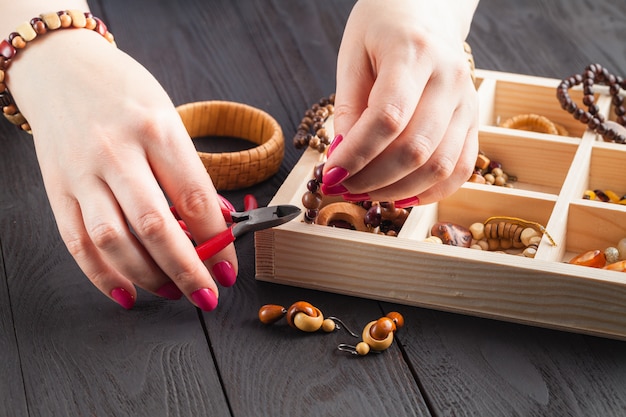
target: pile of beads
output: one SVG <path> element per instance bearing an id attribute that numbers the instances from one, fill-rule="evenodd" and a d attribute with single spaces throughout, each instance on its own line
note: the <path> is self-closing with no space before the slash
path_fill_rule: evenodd
<path id="1" fill-rule="evenodd" d="M 626 82 L 623 78 L 609 73 L 607 69 L 598 64 L 591 64 L 585 68 L 582 74 L 575 74 L 561 81 L 557 88 L 557 96 L 562 108 L 571 114 L 576 119 L 601 136 L 605 141 L 622 144 L 626 144 L 626 136 L 610 124 L 615 123 L 622 126 L 626 126 L 626 109 L 624 105 L 624 97 L 620 95 L 620 89 L 626 89 Z M 598 106 L 595 102 L 593 87 L 595 83 L 606 85 L 609 89 L 616 118 L 615 122 L 607 121 L 605 116 L 601 114 Z M 579 108 L 569 95 L 568 89 L 581 84 L 583 85 L 583 104 L 587 107 L 587 111 Z"/>
<path id="2" fill-rule="evenodd" d="M 320 99 L 318 103 L 313 104 L 306 112 L 299 125 L 293 140 L 294 145 L 298 150 L 308 146 L 319 151 L 323 154 L 330 143 L 330 138 L 326 131 L 324 124 L 328 118 L 334 111 L 334 105 L 335 95 L 332 93 L 329 97 Z"/>
<path id="3" fill-rule="evenodd" d="M 611 246 L 601 250 L 597 249 L 588 251 L 575 256 L 567 263 L 578 265 L 605 269 L 617 271 L 626 272 L 626 238 L 622 238 L 618 243 L 617 246 Z"/>
<path id="4" fill-rule="evenodd" d="M 409 209 L 397 208 L 393 202 L 364 201 L 355 203 L 349 202 L 335 202 L 327 204 L 322 207 L 323 199 L 320 189 L 324 164 L 320 163 L 314 168 L 313 177 L 307 183 L 307 190 L 302 197 L 302 203 L 305 209 L 304 218 L 305 222 L 329 226 L 388 235 L 396 236 L 408 217 Z"/>
<path id="5" fill-rule="evenodd" d="M 468 228 L 457 224 L 445 222 L 437 222 L 431 229 L 431 236 L 426 241 L 464 247 L 481 250 L 498 251 L 504 252 L 512 249 L 527 257 L 534 258 L 544 233 L 553 245 L 556 245 L 543 226 L 538 223 L 512 217 L 504 217 L 498 216 L 489 218 L 483 223 L 478 222 L 473 224 Z"/>
<path id="6" fill-rule="evenodd" d="M 511 182 L 518 180 L 515 176 L 509 175 L 503 171 L 501 162 L 490 160 L 483 152 L 479 152 L 476 162 L 474 171 L 468 181 L 475 183 L 502 186 L 512 188 Z"/>
<path id="7" fill-rule="evenodd" d="M 597 189 L 595 190 L 587 190 L 584 192 L 583 199 L 595 201 L 609 202 L 619 204 L 626 205 L 626 195 L 619 196 L 618 194 L 611 190 L 601 190 Z"/>

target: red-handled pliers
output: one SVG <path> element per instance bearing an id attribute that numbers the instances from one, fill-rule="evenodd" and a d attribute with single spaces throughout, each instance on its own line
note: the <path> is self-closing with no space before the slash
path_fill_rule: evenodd
<path id="1" fill-rule="evenodd" d="M 210 239 L 202 243 L 196 245 L 196 251 L 202 260 L 206 260 L 212 257 L 231 243 L 238 237 L 246 233 L 273 227 L 283 224 L 297 217 L 301 211 L 299 207 L 292 205 L 278 205 L 273 206 L 258 208 L 242 212 L 235 212 L 223 207 L 221 210 L 226 222 L 231 224 L 227 229 Z M 172 212 L 185 232 L 191 237 L 184 222 L 180 218 L 177 213 L 175 208 L 171 207 Z"/>

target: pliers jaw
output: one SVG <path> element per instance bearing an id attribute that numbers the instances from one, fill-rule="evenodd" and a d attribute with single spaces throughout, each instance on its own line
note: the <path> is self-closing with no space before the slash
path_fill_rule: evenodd
<path id="1" fill-rule="evenodd" d="M 292 205 L 279 205 L 259 208 L 243 212 L 229 213 L 233 223 L 232 232 L 236 238 L 246 233 L 253 232 L 277 226 L 296 218 L 302 212 L 299 207 Z"/>

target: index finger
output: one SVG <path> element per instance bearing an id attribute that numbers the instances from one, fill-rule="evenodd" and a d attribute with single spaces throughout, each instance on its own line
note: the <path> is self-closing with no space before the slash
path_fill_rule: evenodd
<path id="1" fill-rule="evenodd" d="M 362 92 L 369 86 L 363 84 L 361 79 L 342 73 L 338 77 L 337 91 L 335 101 L 335 133 L 345 135 L 341 145 L 335 148 L 325 165 L 323 182 L 327 185 L 334 185 L 357 173 L 385 149 L 407 126 L 413 115 L 430 74 L 428 70 L 413 72 L 408 69 L 418 67 L 408 65 L 405 60 L 388 59 L 380 69 L 369 92 L 366 105 L 358 115 L 353 111 L 360 106 L 351 102 L 360 100 Z M 346 133 L 342 129 L 349 129 Z M 353 125 L 349 125 L 354 120 Z"/>

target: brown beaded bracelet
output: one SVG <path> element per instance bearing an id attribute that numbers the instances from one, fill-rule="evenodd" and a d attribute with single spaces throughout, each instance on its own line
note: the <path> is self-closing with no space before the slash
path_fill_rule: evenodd
<path id="1" fill-rule="evenodd" d="M 108 40 L 111 44 L 115 45 L 114 37 L 108 30 L 106 25 L 98 18 L 89 13 L 75 10 L 64 10 L 64 11 L 45 13 L 19 25 L 8 37 L 0 42 L 0 102 L 5 118 L 27 132 L 32 133 L 29 124 L 18 108 L 6 84 L 7 78 L 7 72 L 13 60 L 21 49 L 25 48 L 29 42 L 53 30 L 71 28 L 83 28 L 95 31 Z"/>

